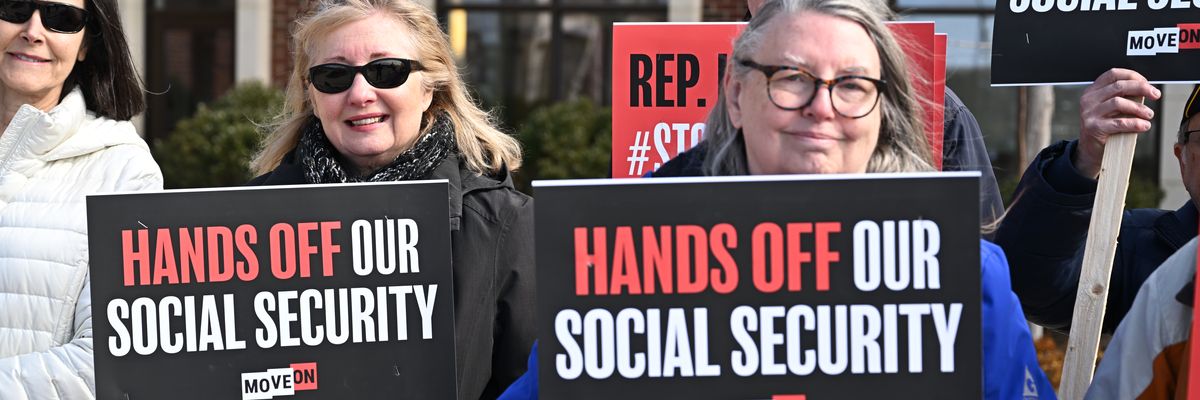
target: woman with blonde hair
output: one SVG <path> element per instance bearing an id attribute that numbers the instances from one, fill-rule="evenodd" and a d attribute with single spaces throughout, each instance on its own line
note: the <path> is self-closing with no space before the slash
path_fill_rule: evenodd
<path id="1" fill-rule="evenodd" d="M 277 125 L 251 166 L 260 174 L 250 185 L 306 184 L 439 179 L 449 179 L 455 316 L 458 393 L 462 399 L 493 398 L 524 371 L 524 359 L 534 338 L 532 200 L 514 189 L 510 173 L 522 164 L 519 142 L 495 128 L 489 114 L 479 108 L 468 93 L 453 58 L 447 38 L 431 10 L 407 0 L 319 0 L 297 23 L 293 38 L 294 66 L 288 84 L 285 107 Z"/>

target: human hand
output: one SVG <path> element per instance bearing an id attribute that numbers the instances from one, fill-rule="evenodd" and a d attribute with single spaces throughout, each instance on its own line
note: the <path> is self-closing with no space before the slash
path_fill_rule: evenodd
<path id="1" fill-rule="evenodd" d="M 1139 100 L 1143 97 L 1157 100 L 1161 96 L 1161 92 L 1150 84 L 1145 77 L 1133 70 L 1115 68 L 1107 71 L 1101 75 L 1085 90 L 1080 99 L 1081 130 L 1078 145 L 1072 161 L 1077 170 L 1086 176 L 1094 179 L 1099 176 L 1105 145 L 1111 135 L 1125 133 L 1141 133 L 1150 130 L 1154 112 Z"/>

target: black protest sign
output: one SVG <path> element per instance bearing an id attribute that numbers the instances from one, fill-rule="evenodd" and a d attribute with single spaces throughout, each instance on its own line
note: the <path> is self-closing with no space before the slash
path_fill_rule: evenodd
<path id="1" fill-rule="evenodd" d="M 1110 68 L 1124 68 L 1136 70 L 1155 83 L 1200 81 L 1200 0 L 998 0 L 996 10 L 992 48 L 992 85 L 1088 83 Z"/>
<path id="2" fill-rule="evenodd" d="M 455 398 L 455 358 L 447 187 L 446 181 L 408 183 L 303 186 L 96 196 L 87 198 L 97 393 L 99 399 L 146 399 L 397 398 Z"/>
<path id="3" fill-rule="evenodd" d="M 902 393 L 925 399 L 980 398 L 982 394 L 980 272 L 977 174 L 949 174 L 673 179 L 536 182 L 540 390 L 543 399 L 638 399 L 889 398 Z"/>

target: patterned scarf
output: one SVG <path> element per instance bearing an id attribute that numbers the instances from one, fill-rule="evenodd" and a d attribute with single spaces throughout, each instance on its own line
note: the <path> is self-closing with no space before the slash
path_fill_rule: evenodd
<path id="1" fill-rule="evenodd" d="M 429 178 L 435 168 L 453 151 L 457 151 L 453 126 L 446 114 L 439 114 L 430 129 L 409 149 L 403 152 L 390 164 L 363 176 L 354 176 L 346 173 L 342 159 L 325 134 L 319 120 L 314 115 L 301 137 L 297 152 L 304 168 L 305 178 L 308 183 L 380 182 L 389 181 L 420 180 Z"/>

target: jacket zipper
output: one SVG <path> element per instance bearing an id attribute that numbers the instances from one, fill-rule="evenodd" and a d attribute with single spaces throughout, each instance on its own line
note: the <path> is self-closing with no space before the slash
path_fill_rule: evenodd
<path id="1" fill-rule="evenodd" d="M 12 145 L 0 160 L 0 184 L 4 183 L 4 178 L 9 170 L 9 167 L 13 160 L 15 152 L 20 148 L 24 141 L 28 136 L 30 130 L 28 125 L 17 134 L 17 136 L 13 141 Z"/>

